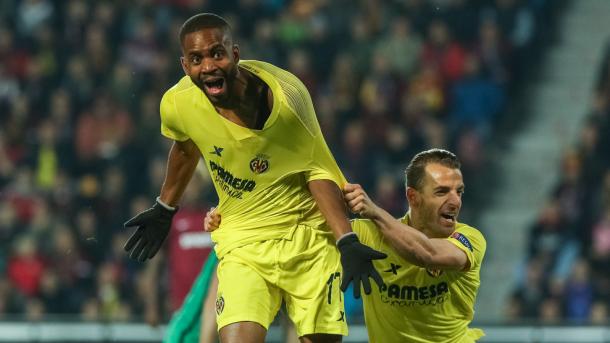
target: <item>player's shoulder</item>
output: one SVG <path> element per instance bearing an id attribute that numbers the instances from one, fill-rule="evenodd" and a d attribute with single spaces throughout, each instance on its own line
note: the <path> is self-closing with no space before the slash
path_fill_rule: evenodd
<path id="1" fill-rule="evenodd" d="M 353 230 L 370 230 L 375 229 L 376 224 L 371 220 L 369 219 L 351 219 L 350 222 Z"/>
<path id="2" fill-rule="evenodd" d="M 299 87 L 304 84 L 298 77 L 287 70 L 270 63 L 256 60 L 243 60 L 238 64 L 243 67 L 247 70 L 255 74 L 260 76 L 261 73 L 265 73 L 272 76 L 274 78 L 279 82 L 281 87 L 284 88 L 286 83 L 290 85 Z"/>
<path id="3" fill-rule="evenodd" d="M 188 94 L 189 91 L 196 89 L 196 86 L 188 76 L 184 76 L 175 84 L 167 90 L 166 90 L 161 99 L 161 108 L 164 109 L 164 108 L 168 110 L 174 108 L 174 104 L 179 101 L 180 96 Z"/>
<path id="4" fill-rule="evenodd" d="M 196 86 L 192 81 L 189 76 L 183 76 L 180 80 L 167 90 L 165 92 L 163 97 L 165 98 L 166 96 L 170 97 L 185 91 L 190 90 L 194 87 L 196 87 Z"/>
<path id="5" fill-rule="evenodd" d="M 375 223 L 371 220 L 367 219 L 352 219 L 350 222 L 352 229 L 352 231 L 356 233 L 362 242 L 370 244 L 371 242 L 380 238 L 380 234 L 377 228 Z"/>
<path id="6" fill-rule="evenodd" d="M 476 240 L 478 245 L 486 246 L 486 241 L 483 235 L 480 230 L 479 230 L 474 227 L 464 223 L 457 223 L 456 228 L 451 237 L 457 237 L 461 235 L 465 236 L 471 240 Z"/>
<path id="7" fill-rule="evenodd" d="M 263 72 L 267 72 L 272 74 L 283 73 L 291 73 L 275 65 L 267 62 L 256 60 L 240 60 L 239 65 L 247 70 L 256 74 Z"/>
<path id="8" fill-rule="evenodd" d="M 464 223 L 458 222 L 456 226 L 456 227 L 455 231 L 477 235 L 483 237 L 481 231 L 474 227 L 470 225 Z"/>

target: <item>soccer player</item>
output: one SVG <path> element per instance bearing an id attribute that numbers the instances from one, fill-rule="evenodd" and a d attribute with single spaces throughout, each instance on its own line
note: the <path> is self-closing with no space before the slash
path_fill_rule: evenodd
<path id="1" fill-rule="evenodd" d="M 395 219 L 388 213 L 374 204 L 359 184 L 347 184 L 344 189 L 345 198 L 351 210 L 369 220 L 356 220 L 352 222 L 352 228 L 364 243 L 389 255 L 386 260 L 374 262 L 381 272 L 386 285 L 363 298 L 365 318 L 370 343 L 424 342 L 473 342 L 484 335 L 481 330 L 467 327 L 473 318 L 475 298 L 480 284 L 479 272 L 486 248 L 486 242 L 479 230 L 457 221 L 461 206 L 464 187 L 459 161 L 453 153 L 439 149 L 432 149 L 416 154 L 406 169 L 406 195 L 410 210 L 402 219 Z"/>
<path id="2" fill-rule="evenodd" d="M 347 184 L 344 189 L 345 199 L 352 211 L 368 219 L 352 220 L 352 227 L 363 242 L 390 256 L 385 260 L 373 262 L 381 272 L 386 285 L 363 297 L 365 318 L 370 343 L 443 342 L 470 343 L 483 336 L 483 331 L 467 327 L 473 318 L 475 297 L 480 283 L 479 276 L 480 268 L 486 248 L 486 241 L 478 230 L 457 221 L 464 187 L 459 161 L 453 153 L 440 149 L 433 149 L 417 153 L 406 169 L 406 194 L 410 210 L 403 218 L 397 220 L 373 203 L 359 184 Z M 205 220 L 206 231 L 214 231 L 222 221 L 219 213 L 208 213 Z"/>
<path id="3" fill-rule="evenodd" d="M 136 230 L 126 243 L 125 248 L 132 258 L 142 261 L 153 257 L 166 237 L 180 198 L 193 173 L 199 159 L 203 155 L 219 197 L 218 209 L 223 215 L 223 224 L 211 234 L 219 260 L 216 311 L 221 342 L 263 342 L 268 328 L 283 300 L 303 342 L 339 342 L 347 332 L 341 293 L 353 279 L 355 296 L 359 296 L 361 285 L 367 295 L 371 290 L 369 276 L 380 286 L 382 281 L 372 262 L 386 256 L 359 242 L 348 221 L 341 191 L 345 181 L 321 134 L 309 94 L 302 82 L 290 73 L 264 62 L 240 60 L 240 49 L 234 44 L 230 27 L 224 19 L 216 15 L 205 13 L 190 17 L 181 27 L 180 38 L 182 51 L 181 64 L 186 75 L 163 95 L 160 106 L 162 134 L 174 141 L 168 159 L 165 181 L 153 207 L 125 223 L 126 227 L 137 226 Z"/>

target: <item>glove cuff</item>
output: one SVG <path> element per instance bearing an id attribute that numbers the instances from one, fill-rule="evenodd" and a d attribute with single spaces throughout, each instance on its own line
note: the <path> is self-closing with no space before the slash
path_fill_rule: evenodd
<path id="1" fill-rule="evenodd" d="M 178 208 L 179 207 L 173 207 L 167 204 L 160 199 L 160 197 L 159 195 L 156 199 L 156 202 L 160 205 L 167 210 L 172 212 L 176 212 Z"/>
<path id="2" fill-rule="evenodd" d="M 358 235 L 354 232 L 350 232 L 345 234 L 338 239 L 336 243 L 337 247 L 340 248 L 346 245 L 348 245 L 355 242 L 359 242 Z"/>

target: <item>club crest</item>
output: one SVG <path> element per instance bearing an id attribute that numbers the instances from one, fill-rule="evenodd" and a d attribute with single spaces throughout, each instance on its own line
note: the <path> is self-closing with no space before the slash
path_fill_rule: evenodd
<path id="1" fill-rule="evenodd" d="M 216 305 L 216 311 L 217 315 L 219 315 L 223 312 L 225 304 L 225 302 L 223 297 L 221 294 L 221 296 L 217 298 Z"/>
<path id="2" fill-rule="evenodd" d="M 269 163 L 268 156 L 261 154 L 260 154 L 250 161 L 250 167 L 251 171 L 257 174 L 260 174 L 266 171 L 269 167 Z"/>

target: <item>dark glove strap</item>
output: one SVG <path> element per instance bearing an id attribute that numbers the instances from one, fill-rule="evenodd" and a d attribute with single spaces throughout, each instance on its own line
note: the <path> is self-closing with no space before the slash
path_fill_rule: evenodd
<path id="1" fill-rule="evenodd" d="M 175 209 L 173 211 L 168 209 L 159 203 L 157 202 L 156 201 L 152 208 L 159 212 L 160 215 L 165 218 L 169 218 L 171 219 L 175 215 L 179 208 L 177 207 L 175 207 Z"/>
<path id="2" fill-rule="evenodd" d="M 337 246 L 339 250 L 340 250 L 345 247 L 352 244 L 353 243 L 359 242 L 358 236 L 355 234 L 350 234 L 343 237 L 338 241 Z"/>
<path id="3" fill-rule="evenodd" d="M 175 212 L 178 210 L 178 206 L 175 206 L 173 207 L 168 204 L 167 204 L 160 199 L 160 196 L 157 196 L 155 200 L 157 204 L 158 204 L 162 207 L 171 212 Z"/>

